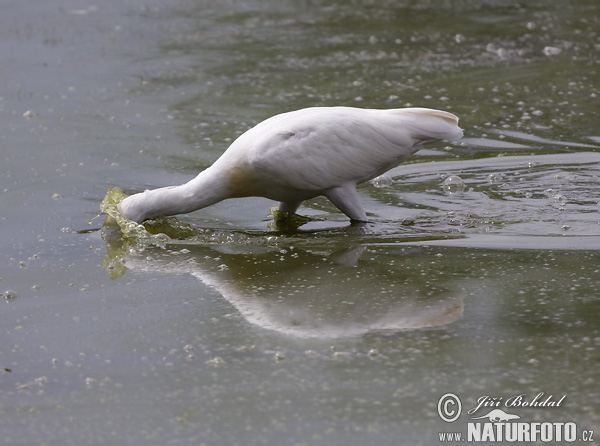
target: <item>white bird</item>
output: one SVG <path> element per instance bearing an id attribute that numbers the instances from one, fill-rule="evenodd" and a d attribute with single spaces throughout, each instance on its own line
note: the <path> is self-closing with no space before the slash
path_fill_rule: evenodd
<path id="1" fill-rule="evenodd" d="M 237 138 L 215 163 L 186 184 L 150 190 L 127 197 L 117 206 L 123 216 L 138 223 L 158 217 L 192 212 L 229 198 L 258 196 L 280 201 L 279 210 L 294 214 L 303 201 L 323 195 L 352 220 L 367 221 L 367 216 L 360 203 L 356 188 L 358 184 L 371 180 L 406 160 L 427 142 L 445 139 L 450 140 L 460 139 L 463 134 L 456 116 L 444 111 L 422 108 L 412 108 L 381 110 L 344 107 L 313 107 L 276 115 L 260 123 Z"/>

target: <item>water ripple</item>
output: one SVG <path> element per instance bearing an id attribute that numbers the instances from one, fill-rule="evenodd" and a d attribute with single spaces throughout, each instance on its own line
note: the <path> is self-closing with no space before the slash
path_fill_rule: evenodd
<path id="1" fill-rule="evenodd" d="M 600 181 L 600 153 L 576 153 L 571 154 L 528 156 L 505 156 L 478 160 L 437 162 L 407 165 L 396 168 L 390 174 L 394 179 L 394 187 L 387 189 L 386 193 L 394 197 L 402 205 L 393 209 L 384 209 L 381 214 L 386 218 L 397 218 L 400 213 L 411 215 L 415 219 L 414 231 L 436 231 L 460 234 L 494 233 L 525 236 L 554 235 L 568 235 L 587 236 L 600 234 Z M 465 183 L 464 192 L 448 193 L 443 188 L 444 179 L 451 176 L 459 176 Z M 378 195 L 378 199 L 389 202 L 391 198 Z"/>

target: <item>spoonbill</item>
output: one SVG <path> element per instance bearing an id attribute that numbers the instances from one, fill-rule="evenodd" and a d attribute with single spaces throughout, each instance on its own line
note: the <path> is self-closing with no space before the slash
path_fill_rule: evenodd
<path id="1" fill-rule="evenodd" d="M 280 114 L 265 120 L 238 137 L 217 161 L 186 184 L 150 190 L 127 197 L 117 207 L 124 217 L 138 223 L 158 217 L 192 212 L 229 198 L 257 196 L 279 201 L 279 211 L 295 213 L 303 201 L 323 195 L 353 221 L 367 221 L 367 216 L 361 205 L 356 186 L 374 178 L 403 162 L 429 141 L 460 139 L 464 134 L 458 126 L 458 118 L 449 112 L 425 108 L 379 109 L 363 109 L 348 107 L 314 107 Z"/>

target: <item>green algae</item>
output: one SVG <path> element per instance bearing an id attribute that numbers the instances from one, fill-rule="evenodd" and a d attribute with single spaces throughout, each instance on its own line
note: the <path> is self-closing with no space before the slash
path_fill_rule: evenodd
<path id="1" fill-rule="evenodd" d="M 117 226 L 120 229 L 123 239 L 143 243 L 159 244 L 167 242 L 170 240 L 187 239 L 198 235 L 199 231 L 173 217 L 163 217 L 147 221 L 141 224 L 132 221 L 123 216 L 118 209 L 118 204 L 128 196 L 118 187 L 116 187 L 108 190 L 100 205 L 100 210 L 106 214 L 104 225 L 106 227 L 113 227 Z"/>

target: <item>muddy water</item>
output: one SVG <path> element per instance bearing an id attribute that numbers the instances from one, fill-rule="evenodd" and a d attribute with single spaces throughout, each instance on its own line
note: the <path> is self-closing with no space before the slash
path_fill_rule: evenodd
<path id="1" fill-rule="evenodd" d="M 0 15 L 0 195 L 2 238 L 0 277 L 4 300 L 0 314 L 0 437 L 6 445 L 155 444 L 288 444 L 357 445 L 438 444 L 440 432 L 466 432 L 471 416 L 485 415 L 493 405 L 468 414 L 482 396 L 492 396 L 505 412 L 520 416 L 519 422 L 575 422 L 579 433 L 598 427 L 599 302 L 600 218 L 600 137 L 597 126 L 599 30 L 597 2 L 438 2 L 173 2 L 136 0 L 98 4 L 33 2 L 5 4 Z M 297 230 L 274 230 L 268 212 L 273 203 L 263 199 L 230 200 L 159 226 L 170 235 L 127 237 L 95 216 L 108 189 L 118 185 L 128 192 L 184 182 L 214 161 L 241 132 L 272 114 L 313 105 L 346 105 L 371 108 L 423 106 L 447 109 L 460 116 L 466 137 L 460 143 L 438 143 L 359 191 L 371 223 L 353 227 L 325 198 L 306 202 L 299 212 L 312 218 Z M 456 422 L 446 424 L 438 414 L 437 403 L 446 392 L 459 396 L 464 410 Z M 559 407 L 505 406 L 512 396 L 531 402 L 541 391 L 550 402 L 566 395 Z"/>

